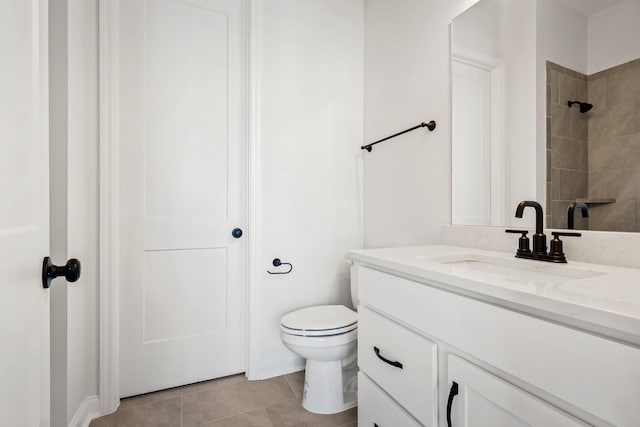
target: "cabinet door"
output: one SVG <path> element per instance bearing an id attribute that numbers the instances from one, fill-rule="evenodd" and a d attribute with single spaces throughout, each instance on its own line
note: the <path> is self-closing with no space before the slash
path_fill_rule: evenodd
<path id="1" fill-rule="evenodd" d="M 447 420 L 450 417 L 452 427 L 482 427 L 486 426 L 499 427 L 545 427 L 549 426 L 560 427 L 587 426 L 575 418 L 564 412 L 485 371 L 464 361 L 458 357 L 450 355 L 448 359 L 448 382 L 442 386 L 449 387 L 449 399 L 447 403 Z M 457 394 L 454 393 L 457 384 Z"/>

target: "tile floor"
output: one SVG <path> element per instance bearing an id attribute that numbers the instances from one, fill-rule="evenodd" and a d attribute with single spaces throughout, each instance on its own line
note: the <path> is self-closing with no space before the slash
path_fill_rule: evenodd
<path id="1" fill-rule="evenodd" d="M 357 427 L 357 408 L 332 415 L 319 415 L 310 413 L 303 409 L 300 402 L 305 372 L 298 372 L 262 381 L 248 381 L 243 374 L 125 399 L 115 413 L 97 419 L 91 422 L 90 427 L 272 427 L 316 426 Z"/>

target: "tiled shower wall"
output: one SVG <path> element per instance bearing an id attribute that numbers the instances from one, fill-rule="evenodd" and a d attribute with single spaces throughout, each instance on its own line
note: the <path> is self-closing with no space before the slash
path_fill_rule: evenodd
<path id="1" fill-rule="evenodd" d="M 615 199 L 615 203 L 601 204 L 590 204 L 590 217 L 585 221 L 576 213 L 576 229 L 622 231 L 640 231 L 640 59 L 588 76 L 547 61 L 547 204 L 550 215 L 546 218 L 548 226 L 554 228 L 566 228 L 566 209 L 571 200 L 586 198 L 590 200 Z M 566 105 L 568 100 L 586 101 L 594 105 L 588 113 L 580 113 L 577 104 L 570 108 Z"/>
<path id="2" fill-rule="evenodd" d="M 640 59 L 638 59 L 589 76 L 588 81 L 589 102 L 595 106 L 589 114 L 588 130 L 589 134 L 589 171 L 588 194 L 590 199 L 616 199 L 615 203 L 593 206 L 590 210 L 590 228 L 594 230 L 633 231 L 640 231 Z"/>
<path id="3" fill-rule="evenodd" d="M 580 113 L 577 105 L 569 108 L 567 104 L 569 100 L 587 102 L 588 96 L 588 76 L 547 61 L 547 214 L 547 228 L 567 228 L 567 221 L 566 210 L 570 202 L 578 198 L 586 198 L 588 194 L 588 127 L 586 114 Z M 584 220 L 578 215 L 576 219 L 576 229 L 588 229 L 588 220 Z"/>

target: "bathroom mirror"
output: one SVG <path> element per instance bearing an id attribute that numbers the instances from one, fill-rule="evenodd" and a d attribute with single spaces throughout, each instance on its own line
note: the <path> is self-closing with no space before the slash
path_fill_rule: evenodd
<path id="1" fill-rule="evenodd" d="M 464 225 L 523 226 L 522 222 L 514 219 L 515 206 L 521 200 L 538 200 L 545 206 L 545 227 L 619 231 L 640 231 L 640 0 L 481 0 L 453 20 L 451 52 L 452 98 L 452 223 Z M 582 218 L 583 206 L 588 211 L 588 218 Z"/>

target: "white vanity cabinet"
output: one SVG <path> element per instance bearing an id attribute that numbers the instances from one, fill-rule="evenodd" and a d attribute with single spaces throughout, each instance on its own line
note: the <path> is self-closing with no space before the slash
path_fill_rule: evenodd
<path id="1" fill-rule="evenodd" d="M 359 291 L 358 359 L 359 369 L 359 427 L 392 427 L 408 425 L 447 427 L 447 399 L 453 382 L 458 383 L 458 395 L 453 398 L 451 408 L 452 426 L 467 426 L 638 426 L 640 418 L 640 348 L 527 314 L 454 292 L 441 282 L 431 281 L 356 260 L 353 267 Z M 382 402 L 394 409 L 383 418 Z M 397 414 L 397 421 L 389 420 L 389 414 Z"/>

